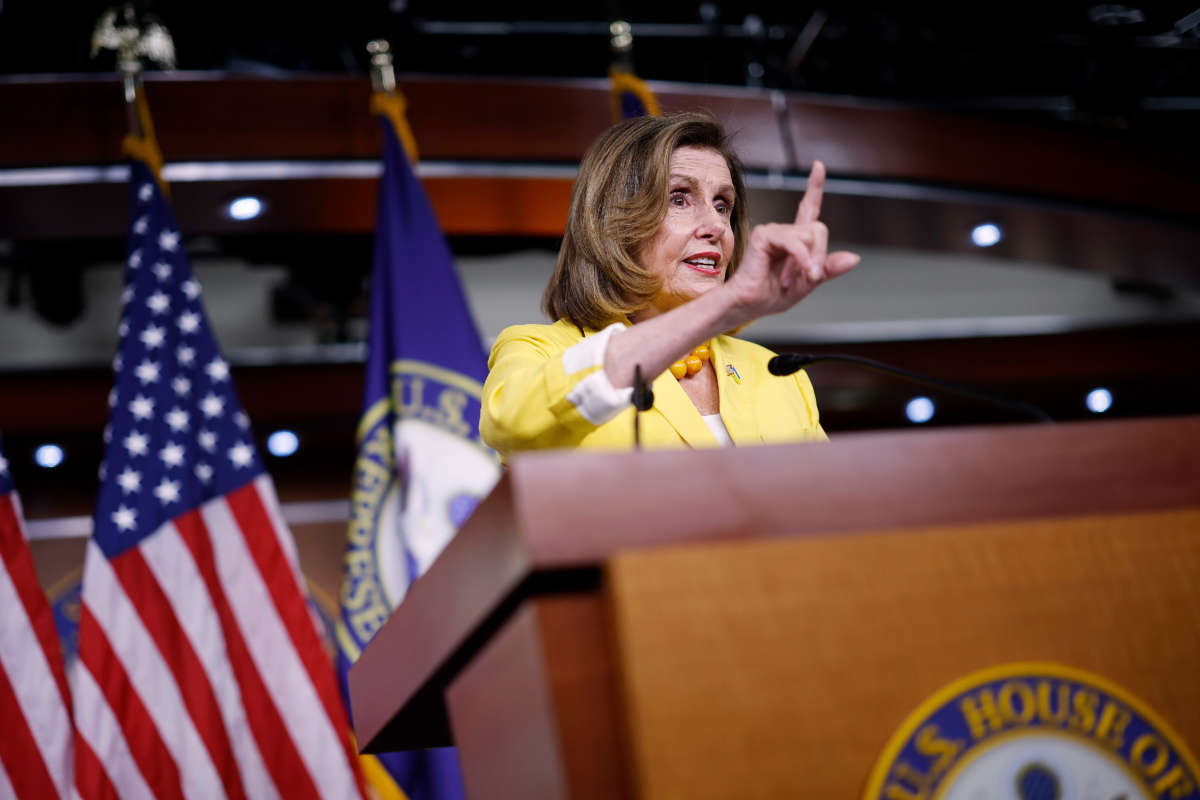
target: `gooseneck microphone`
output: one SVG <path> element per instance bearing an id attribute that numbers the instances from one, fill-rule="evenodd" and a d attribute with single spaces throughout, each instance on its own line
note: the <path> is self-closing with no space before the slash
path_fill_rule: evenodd
<path id="1" fill-rule="evenodd" d="M 833 361 L 849 363 L 957 395 L 981 401 L 1028 415 L 1044 423 L 1053 424 L 1053 419 L 1043 410 L 1029 403 L 1013 400 L 960 384 L 938 379 L 862 357 L 845 354 L 806 354 L 787 353 L 774 356 L 768 361 L 768 370 L 772 375 L 781 376 L 791 375 L 809 364 L 824 361 Z"/>

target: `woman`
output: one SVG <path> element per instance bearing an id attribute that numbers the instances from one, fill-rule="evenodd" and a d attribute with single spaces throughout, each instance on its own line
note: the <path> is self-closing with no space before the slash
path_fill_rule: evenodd
<path id="1" fill-rule="evenodd" d="M 605 132 L 585 154 L 573 192 L 563 244 L 542 303 L 554 324 L 511 326 L 502 332 L 492 350 L 481 408 L 481 438 L 507 461 L 515 451 L 540 448 L 583 447 L 627 449 L 633 444 L 631 394 L 636 365 L 653 385 L 655 404 L 640 420 L 643 443 L 649 447 L 737 445 L 823 438 L 811 385 L 803 373 L 784 378 L 771 376 L 766 370 L 771 351 L 727 334 L 762 316 L 787 310 L 827 279 L 847 272 L 861 259 L 851 252 L 827 253 L 828 229 L 818 220 L 824 181 L 824 165 L 815 163 L 794 223 L 748 227 L 743 169 L 717 121 L 702 114 L 627 119 Z M 690 365 L 677 363 L 698 348 Z"/>

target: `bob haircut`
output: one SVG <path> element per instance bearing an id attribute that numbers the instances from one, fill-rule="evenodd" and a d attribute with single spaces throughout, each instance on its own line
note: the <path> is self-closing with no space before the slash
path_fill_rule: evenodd
<path id="1" fill-rule="evenodd" d="M 591 145 L 583 159 L 573 190 L 564 236 L 553 273 L 542 298 L 543 308 L 552 320 L 566 319 L 582 329 L 600 329 L 647 306 L 660 287 L 661 279 L 638 262 L 639 250 L 656 235 L 666 214 L 669 200 L 669 167 L 672 153 L 678 148 L 688 146 L 712 149 L 724 157 L 734 184 L 735 196 L 730 222 L 735 244 L 725 277 L 734 273 L 745 250 L 748 227 L 744 167 L 730 147 L 724 130 L 713 117 L 698 113 L 682 113 L 659 117 L 644 116 L 625 120 L 608 129 Z"/>

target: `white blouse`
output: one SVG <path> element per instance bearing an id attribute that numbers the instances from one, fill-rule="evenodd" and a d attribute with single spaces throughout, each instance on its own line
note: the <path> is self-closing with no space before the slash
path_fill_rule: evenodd
<path id="1" fill-rule="evenodd" d="M 702 415 L 702 418 L 708 427 L 722 447 L 733 446 L 733 441 L 719 413 L 718 414 Z"/>

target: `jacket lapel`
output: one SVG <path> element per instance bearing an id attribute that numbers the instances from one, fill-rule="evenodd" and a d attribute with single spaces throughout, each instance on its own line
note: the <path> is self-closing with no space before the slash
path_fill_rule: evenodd
<path id="1" fill-rule="evenodd" d="M 725 346 L 727 340 L 722 335 L 713 339 L 711 344 L 713 364 L 717 377 L 720 414 L 734 444 L 739 446 L 761 443 L 762 438 L 758 423 L 758 417 L 753 408 L 752 386 L 747 382 L 748 373 L 753 371 L 753 364 L 739 364 Z M 730 365 L 738 373 L 740 379 L 729 370 Z"/>
<path id="2" fill-rule="evenodd" d="M 716 441 L 695 406 L 671 373 L 667 369 L 653 382 L 654 402 L 653 411 L 661 415 L 687 444 L 693 447 L 711 447 L 716 445 Z"/>

